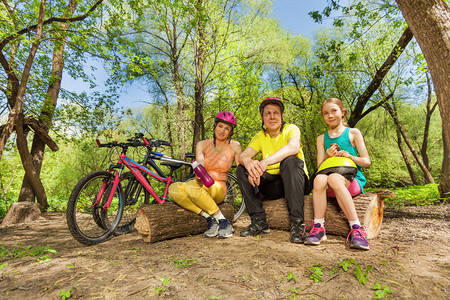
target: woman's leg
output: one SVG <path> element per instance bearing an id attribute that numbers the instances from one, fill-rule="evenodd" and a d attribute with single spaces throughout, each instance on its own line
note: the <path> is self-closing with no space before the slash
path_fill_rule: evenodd
<path id="1" fill-rule="evenodd" d="M 221 184 L 217 183 L 213 183 L 215 184 L 209 188 L 205 188 L 204 186 L 199 186 L 195 180 L 191 180 L 186 183 L 185 190 L 187 195 L 191 201 L 193 203 L 202 210 L 212 216 L 219 212 L 219 208 L 216 203 L 212 196 L 211 196 L 209 192 L 213 192 L 217 193 L 213 187 Z"/>
<path id="2" fill-rule="evenodd" d="M 193 212 L 197 214 L 201 214 L 202 210 L 202 208 L 198 207 L 188 196 L 188 195 L 185 190 L 185 188 L 187 184 L 187 182 L 176 182 L 172 184 L 171 184 L 169 188 L 169 197 L 175 202 L 182 207 Z"/>

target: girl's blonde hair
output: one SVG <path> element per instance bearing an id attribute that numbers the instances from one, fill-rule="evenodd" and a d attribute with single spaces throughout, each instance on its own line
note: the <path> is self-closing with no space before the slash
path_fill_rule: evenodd
<path id="1" fill-rule="evenodd" d="M 347 117 L 348 110 L 344 106 L 342 102 L 339 98 L 328 98 L 322 103 L 321 108 L 321 112 L 323 115 L 323 106 L 324 108 L 325 104 L 330 103 L 336 104 L 344 114 L 343 119 L 343 124 L 344 126 L 348 126 L 347 122 L 345 121 Z"/>

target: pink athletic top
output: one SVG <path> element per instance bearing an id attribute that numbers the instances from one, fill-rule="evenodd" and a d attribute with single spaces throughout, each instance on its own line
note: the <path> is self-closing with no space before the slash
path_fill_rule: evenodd
<path id="1" fill-rule="evenodd" d="M 225 192 L 226 188 L 227 175 L 231 167 L 234 160 L 234 154 L 229 143 L 227 145 L 223 151 L 219 153 L 210 145 L 213 144 L 213 139 L 207 140 L 204 152 L 204 166 L 205 168 L 214 180 L 220 182 L 224 187 Z"/>

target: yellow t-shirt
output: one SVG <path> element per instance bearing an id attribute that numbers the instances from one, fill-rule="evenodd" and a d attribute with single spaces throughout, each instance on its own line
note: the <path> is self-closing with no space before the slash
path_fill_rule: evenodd
<path id="1" fill-rule="evenodd" d="M 264 134 L 263 131 L 258 132 L 256 136 L 252 140 L 248 146 L 256 150 L 257 152 L 262 154 L 263 159 L 270 156 L 276 152 L 282 147 L 288 144 L 289 140 L 294 137 L 300 139 L 300 130 L 296 125 L 292 124 L 285 124 L 282 131 L 277 137 L 271 138 L 269 134 Z M 280 162 L 272 165 L 267 166 L 266 172 L 275 175 L 280 173 L 279 166 L 280 168 Z M 304 155 L 302 149 L 302 145 L 300 142 L 300 148 L 299 152 L 296 156 L 304 162 Z M 308 173 L 305 163 L 304 168 L 305 174 L 309 174 Z"/>

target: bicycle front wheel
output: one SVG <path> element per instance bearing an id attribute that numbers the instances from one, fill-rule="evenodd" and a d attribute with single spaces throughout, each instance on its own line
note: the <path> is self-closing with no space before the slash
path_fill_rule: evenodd
<path id="1" fill-rule="evenodd" d="M 97 171 L 88 174 L 77 183 L 70 196 L 67 206 L 66 217 L 69 230 L 73 237 L 82 244 L 89 245 L 94 245 L 102 242 L 106 240 L 112 235 L 119 224 L 124 208 L 122 187 L 119 185 L 115 192 L 110 207 L 104 210 L 103 206 L 107 201 L 112 189 L 113 174 L 105 171 Z M 93 206 L 100 193 L 102 192 L 100 204 Z"/>
<path id="2" fill-rule="evenodd" d="M 241 191 L 238 184 L 237 179 L 235 175 L 231 173 L 229 173 L 228 172 L 226 185 L 227 189 L 227 193 L 224 202 L 230 203 L 233 206 L 234 210 L 234 215 L 233 222 L 236 222 L 245 210 L 245 205 Z"/>

